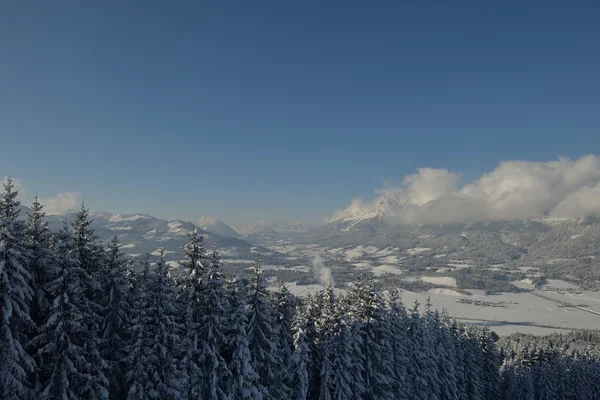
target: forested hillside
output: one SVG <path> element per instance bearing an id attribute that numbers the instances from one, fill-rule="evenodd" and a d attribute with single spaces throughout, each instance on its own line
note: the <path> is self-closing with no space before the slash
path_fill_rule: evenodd
<path id="1" fill-rule="evenodd" d="M 35 201 L 25 223 L 19 217 L 19 202 L 10 180 L 6 181 L 0 203 L 0 399 L 414 399 L 592 399 L 600 397 L 600 337 L 591 333 L 549 337 L 517 336 L 500 340 L 488 329 L 461 324 L 427 304 L 404 307 L 397 289 L 381 293 L 371 276 L 359 276 L 346 294 L 338 295 L 330 285 L 313 296 L 296 299 L 282 283 L 278 290 L 269 290 L 258 262 L 249 280 L 223 275 L 221 258 L 217 249 L 205 250 L 203 237 L 193 230 L 183 251 L 187 260 L 180 270 L 170 270 L 162 254 L 155 260 L 136 261 L 123 255 L 116 238 L 106 246 L 97 241 L 87 209 L 82 206 L 74 220 L 65 221 L 60 231 L 49 231 L 41 204 Z"/>

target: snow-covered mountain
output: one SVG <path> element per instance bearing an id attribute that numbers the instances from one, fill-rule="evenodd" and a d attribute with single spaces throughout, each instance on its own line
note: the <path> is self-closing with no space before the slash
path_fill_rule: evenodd
<path id="1" fill-rule="evenodd" d="M 300 221 L 293 221 L 289 222 L 283 221 L 272 221 L 262 220 L 254 224 L 238 224 L 232 225 L 233 229 L 240 234 L 245 236 L 261 234 L 264 235 L 270 235 L 274 237 L 292 233 L 305 233 L 318 228 L 313 224 Z"/>
<path id="2" fill-rule="evenodd" d="M 369 207 L 364 207 L 361 201 L 355 200 L 347 209 L 336 212 L 334 216 L 324 221 L 324 227 L 328 229 L 339 229 L 343 231 L 369 231 L 374 232 L 390 226 L 397 215 L 398 210 L 402 208 L 409 200 L 405 198 L 400 198 L 391 194 L 383 195 Z"/>
<path id="3" fill-rule="evenodd" d="M 201 217 L 196 220 L 196 225 L 205 231 L 217 234 L 237 238 L 241 237 L 238 232 L 237 232 L 230 226 L 224 222 L 216 218 L 212 217 Z"/>
<path id="4" fill-rule="evenodd" d="M 105 212 L 93 212 L 89 214 L 92 221 L 92 227 L 101 240 L 105 242 L 109 241 L 112 237 L 117 236 L 125 253 L 134 256 L 138 256 L 146 254 L 158 254 L 158 249 L 164 248 L 167 260 L 177 263 L 183 259 L 182 247 L 189 241 L 188 234 L 191 230 L 196 229 L 206 238 L 205 246 L 210 249 L 215 243 L 226 259 L 254 259 L 257 253 L 267 256 L 270 252 L 240 239 L 205 230 L 190 222 L 177 220 L 171 221 L 158 218 L 145 214 L 113 214 Z M 50 228 L 56 230 L 64 223 L 65 217 L 59 216 L 47 216 Z M 66 216 L 67 221 L 73 221 L 75 217 L 73 213 Z M 26 217 L 27 208 L 23 207 L 22 217 Z"/>

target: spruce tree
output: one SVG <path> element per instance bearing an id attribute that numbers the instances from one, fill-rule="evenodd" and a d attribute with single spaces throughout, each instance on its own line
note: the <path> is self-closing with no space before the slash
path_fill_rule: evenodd
<path id="1" fill-rule="evenodd" d="M 47 269 L 51 263 L 52 254 L 50 248 L 50 239 L 51 237 L 47 222 L 44 220 L 45 215 L 43 208 L 36 195 L 33 202 L 29 213 L 26 234 L 30 252 L 30 258 L 29 263 L 32 274 L 32 286 L 34 293 L 31 309 L 31 317 L 38 327 L 42 322 L 42 309 L 48 305 L 48 301 L 47 296 L 43 288 L 48 278 L 48 273 Z"/>
<path id="2" fill-rule="evenodd" d="M 292 323 L 292 328 L 294 340 L 294 351 L 291 359 L 290 370 L 290 374 L 292 378 L 292 398 L 300 400 L 307 400 L 309 392 L 309 372 L 311 360 L 311 354 L 309 340 L 306 333 L 307 327 L 306 308 L 302 307 L 297 310 Z"/>
<path id="3" fill-rule="evenodd" d="M 253 361 L 250 354 L 247 330 L 248 326 L 248 319 L 246 309 L 247 305 L 244 291 L 240 288 L 240 283 L 235 279 L 228 282 L 229 295 L 228 308 L 228 314 L 226 326 L 227 341 L 225 349 L 225 355 L 230 373 L 227 379 L 226 392 L 232 400 L 262 400 L 265 393 L 265 387 L 259 387 L 259 377 L 255 369 Z"/>
<path id="4" fill-rule="evenodd" d="M 123 352 L 127 339 L 127 327 L 130 316 L 129 290 L 126 272 L 127 261 L 121 253 L 117 236 L 113 238 L 109 245 L 107 263 L 103 273 L 102 280 L 105 300 L 103 304 L 101 333 L 102 331 L 103 350 L 102 355 L 107 362 L 109 369 L 107 374 L 109 378 L 112 398 L 122 398 L 125 388 L 124 379 L 124 368 L 120 361 L 126 356 Z"/>
<path id="5" fill-rule="evenodd" d="M 275 391 L 277 387 L 276 376 L 277 361 L 276 356 L 276 347 L 274 341 L 273 329 L 274 323 L 273 317 L 274 313 L 268 294 L 265 281 L 258 261 L 253 268 L 253 273 L 249 296 L 249 313 L 248 336 L 250 353 L 259 376 L 259 380 L 262 386 L 268 389 L 272 396 L 279 398 Z"/>
<path id="6" fill-rule="evenodd" d="M 18 219 L 20 203 L 17 199 L 18 192 L 14 190 L 14 183 L 9 177 L 4 184 L 4 192 L 0 198 L 0 352 L 0 398 L 15 399 L 21 399 L 28 395 L 30 383 L 27 378 L 34 368 L 35 364 L 33 359 L 25 350 L 27 334 L 33 331 L 34 325 L 30 317 L 30 308 L 34 292 L 32 288 L 32 273 L 29 267 L 31 256 L 25 235 L 26 231 L 23 223 Z"/>
<path id="7" fill-rule="evenodd" d="M 38 397 L 42 399 L 78 399 L 82 398 L 97 399 L 108 399 L 108 383 L 101 370 L 102 364 L 98 354 L 88 344 L 96 333 L 89 330 L 88 319 L 93 318 L 92 311 L 85 293 L 88 274 L 80 267 L 77 249 L 74 239 L 65 222 L 54 243 L 55 253 L 55 264 L 45 288 L 50 300 L 45 311 L 44 323 L 40 328 L 40 333 L 32 342 L 33 346 L 38 349 L 43 379 Z"/>
<path id="8" fill-rule="evenodd" d="M 221 354 L 222 348 L 226 345 L 225 328 L 226 299 L 224 288 L 224 279 L 220 271 L 222 264 L 220 255 L 215 246 L 207 262 L 207 267 L 201 284 L 200 299 L 201 311 L 199 361 L 204 379 L 201 383 L 201 391 L 207 400 L 226 399 L 224 388 L 230 372 Z"/>
<path id="9" fill-rule="evenodd" d="M 151 328 L 149 311 L 150 299 L 148 291 L 150 286 L 150 268 L 149 255 L 146 255 L 141 264 L 142 273 L 130 285 L 129 297 L 132 317 L 127 327 L 129 340 L 125 350 L 126 356 L 122 359 L 127 368 L 125 376 L 127 387 L 127 399 L 138 400 L 155 399 L 159 397 L 159 392 L 155 386 L 156 382 L 152 380 L 152 369 L 148 367 L 150 363 L 151 337 L 149 333 Z"/>
<path id="10" fill-rule="evenodd" d="M 178 347 L 181 342 L 181 325 L 178 321 L 179 308 L 176 302 L 174 282 L 169 275 L 168 268 L 164 259 L 164 251 L 162 248 L 153 273 L 144 274 L 147 280 L 146 291 L 140 299 L 141 308 L 140 313 L 133 321 L 132 336 L 136 338 L 127 360 L 130 367 L 127 374 L 128 392 L 128 399 L 164 399 L 175 400 L 184 398 L 184 385 L 182 372 L 177 361 Z"/>

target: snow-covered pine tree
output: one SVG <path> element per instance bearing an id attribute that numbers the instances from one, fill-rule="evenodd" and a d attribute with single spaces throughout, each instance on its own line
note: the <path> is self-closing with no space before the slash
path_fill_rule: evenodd
<path id="1" fill-rule="evenodd" d="M 372 276 L 368 276 L 361 282 L 354 285 L 348 295 L 352 297 L 354 310 L 352 313 L 360 322 L 362 326 L 361 330 L 363 343 L 362 347 L 364 359 L 364 382 L 365 392 L 363 397 L 368 400 L 373 399 L 393 399 L 394 395 L 391 386 L 391 380 L 394 376 L 391 344 L 390 340 L 391 334 L 389 327 L 386 308 L 380 292 L 375 289 Z"/>
<path id="2" fill-rule="evenodd" d="M 280 383 L 276 381 L 277 355 L 276 353 L 277 349 L 274 340 L 273 330 L 274 322 L 273 316 L 274 314 L 260 266 L 260 262 L 257 261 L 253 268 L 253 273 L 249 295 L 249 313 L 248 336 L 250 353 L 257 371 L 261 385 L 265 387 L 273 397 L 277 399 L 282 398 L 279 393 L 276 393 Z"/>
<path id="3" fill-rule="evenodd" d="M 456 361 L 454 368 L 455 368 L 455 378 L 457 390 L 457 400 L 467 400 L 467 388 L 465 370 L 465 358 L 463 352 L 463 348 L 462 339 L 464 331 L 462 326 L 455 320 L 453 320 L 449 330 L 454 348 L 455 359 Z"/>
<path id="4" fill-rule="evenodd" d="M 89 209 L 82 203 L 80 209 L 76 212 L 74 221 L 72 223 L 73 233 L 81 267 L 91 278 L 88 296 L 92 299 L 97 301 L 103 294 L 100 289 L 102 270 L 105 264 L 105 255 L 103 247 L 99 242 L 94 230 L 91 226 L 92 222 L 90 218 Z"/>
<path id="5" fill-rule="evenodd" d="M 311 360 L 311 353 L 309 339 L 306 332 L 308 319 L 306 313 L 307 310 L 304 306 L 297 309 L 292 324 L 292 329 L 294 340 L 294 351 L 290 363 L 290 374 L 292 378 L 292 385 L 291 390 L 292 398 L 300 400 L 307 400 L 309 391 L 309 372 Z"/>
<path id="6" fill-rule="evenodd" d="M 103 322 L 101 314 L 103 310 L 104 295 L 101 285 L 101 279 L 106 263 L 106 254 L 94 231 L 91 227 L 92 222 L 88 211 L 83 202 L 80 208 L 76 213 L 75 219 L 72 223 L 76 254 L 80 267 L 86 274 L 85 278 L 87 303 L 89 314 L 85 320 L 86 328 L 89 336 L 84 345 L 87 354 L 90 361 L 90 366 L 93 370 L 88 372 L 93 376 L 98 377 L 98 385 L 102 385 L 105 379 L 103 371 L 106 371 L 107 365 L 100 352 L 102 347 L 101 336 L 101 329 Z M 100 391 L 99 387 L 89 387 L 90 392 Z"/>
<path id="7" fill-rule="evenodd" d="M 464 380 L 466 388 L 467 399 L 481 399 L 485 398 L 485 386 L 483 370 L 482 366 L 483 362 L 483 357 L 478 345 L 478 337 L 477 332 L 474 328 L 467 326 L 464 330 L 461 339 L 465 378 Z"/>
<path id="8" fill-rule="evenodd" d="M 496 400 L 500 398 L 499 375 L 499 371 L 501 363 L 497 349 L 494 343 L 493 334 L 486 325 L 484 328 L 479 330 L 479 347 L 483 359 L 482 370 L 485 394 L 485 398 L 491 400 Z"/>
<path id="9" fill-rule="evenodd" d="M 319 304 L 320 316 L 315 323 L 318 336 L 318 344 L 321 355 L 319 400 L 331 400 L 334 389 L 334 376 L 333 363 L 335 354 L 333 350 L 334 344 L 333 335 L 339 331 L 339 319 L 337 315 L 337 311 L 335 295 L 332 285 L 328 283 L 325 288 L 319 291 L 316 296 L 317 303 Z"/>
<path id="10" fill-rule="evenodd" d="M 32 288 L 35 294 L 33 298 L 31 309 L 31 317 L 38 327 L 42 322 L 42 309 L 47 306 L 48 301 L 43 287 L 47 281 L 48 277 L 48 269 L 51 263 L 52 255 L 50 248 L 50 232 L 48 227 L 48 223 L 44 220 L 45 215 L 43 208 L 36 195 L 29 212 L 26 233 L 30 251 L 30 258 L 29 263 L 32 274 Z"/>
<path id="11" fill-rule="evenodd" d="M 272 301 L 275 313 L 275 323 L 274 336 L 276 341 L 277 351 L 282 365 L 280 371 L 280 379 L 285 383 L 287 387 L 291 387 L 292 381 L 291 375 L 287 373 L 287 368 L 290 364 L 290 360 L 294 348 L 293 344 L 294 340 L 292 334 L 292 323 L 296 308 L 297 302 L 295 298 L 290 292 L 287 286 L 284 282 L 279 282 L 279 288 L 272 292 Z"/>
<path id="12" fill-rule="evenodd" d="M 420 316 L 418 309 L 419 304 L 416 298 L 410 312 L 408 323 L 408 340 L 407 353 L 409 361 L 407 372 L 409 382 L 412 382 L 411 391 L 414 399 L 430 399 L 431 389 L 428 385 L 428 379 L 427 374 L 431 372 L 427 367 L 427 358 L 424 335 L 424 327 L 423 320 Z"/>
<path id="13" fill-rule="evenodd" d="M 45 317 L 38 336 L 32 341 L 32 345 L 38 349 L 42 379 L 39 392 L 36 397 L 42 399 L 108 399 L 108 382 L 102 373 L 98 353 L 91 353 L 87 344 L 97 332 L 90 332 L 86 320 L 93 317 L 89 301 L 85 295 L 87 274 L 80 266 L 75 242 L 66 222 L 54 241 L 55 256 L 54 265 L 45 288 L 50 300 L 47 307 L 44 311 Z"/>
<path id="14" fill-rule="evenodd" d="M 200 350 L 199 329 L 202 317 L 201 298 L 203 275 L 207 265 L 208 258 L 203 243 L 204 237 L 198 234 L 197 230 L 193 230 L 188 235 L 190 239 L 183 249 L 186 260 L 184 266 L 187 270 L 187 274 L 180 284 L 178 301 L 183 312 L 183 321 L 184 337 L 183 341 L 181 366 L 186 382 L 185 388 L 188 398 L 198 399 L 202 397 L 201 384 L 204 380 L 199 358 Z"/>
<path id="15" fill-rule="evenodd" d="M 126 270 L 128 262 L 120 250 L 118 239 L 115 235 L 108 246 L 108 255 L 106 267 L 104 268 L 101 282 L 105 300 L 103 304 L 101 333 L 103 342 L 102 355 L 107 362 L 108 366 L 107 376 L 110 383 L 111 398 L 123 398 L 126 392 L 125 388 L 124 375 L 125 368 L 122 364 L 122 359 L 126 356 L 123 352 L 127 339 L 127 326 L 131 316 L 130 311 L 128 280 L 126 276 Z"/>
<path id="16" fill-rule="evenodd" d="M 127 398 L 136 400 L 149 399 L 163 399 L 176 400 L 185 398 L 183 376 L 177 360 L 178 348 L 181 342 L 181 325 L 177 320 L 179 308 L 176 302 L 174 282 L 169 275 L 168 267 L 164 258 L 164 249 L 161 249 L 158 261 L 156 263 L 153 274 L 143 274 L 148 281 L 146 285 L 147 290 L 140 299 L 141 310 L 136 310 L 140 314 L 133 319 L 131 333 L 136 339 L 127 358 L 129 369 L 127 374 L 128 392 Z"/>
<path id="17" fill-rule="evenodd" d="M 259 377 L 255 370 L 252 358 L 250 354 L 247 332 L 248 320 L 246 308 L 247 306 L 245 293 L 240 286 L 238 279 L 232 279 L 227 282 L 227 286 L 229 295 L 228 308 L 228 315 L 226 324 L 227 342 L 224 353 L 230 374 L 227 380 L 226 390 L 227 395 L 233 400 L 262 400 L 267 394 L 266 389 L 259 384 Z"/>
<path id="18" fill-rule="evenodd" d="M 45 290 L 45 286 L 51 275 L 51 269 L 54 265 L 52 252 L 50 248 L 51 236 L 47 222 L 44 220 L 45 214 L 36 194 L 28 216 L 28 221 L 26 231 L 26 235 L 30 252 L 29 266 L 32 276 L 32 287 L 34 294 L 31 304 L 30 316 L 35 326 L 35 333 L 29 337 L 32 339 L 39 334 L 38 329 L 43 323 L 44 316 L 43 311 L 48 305 L 48 297 Z M 33 375 L 34 390 L 38 390 L 40 382 L 39 368 L 36 368 Z M 29 352 L 34 358 L 38 350 L 29 344 Z M 36 360 L 37 364 L 42 360 Z"/>
<path id="19" fill-rule="evenodd" d="M 389 319 L 391 338 L 391 345 L 393 358 L 394 374 L 392 384 L 392 389 L 399 399 L 409 399 L 413 398 L 412 389 L 412 382 L 407 379 L 407 372 L 409 361 L 407 357 L 407 326 L 408 316 L 405 308 L 401 300 L 400 293 L 397 289 L 393 288 L 389 292 Z"/>
<path id="20" fill-rule="evenodd" d="M 226 299 L 224 287 L 224 279 L 220 270 L 222 265 L 221 257 L 214 246 L 213 250 L 207 261 L 207 266 L 201 283 L 200 300 L 201 314 L 199 344 L 199 363 L 202 370 L 201 392 L 206 400 L 217 400 L 226 399 L 225 386 L 230 374 L 228 367 L 221 353 L 227 342 L 225 335 L 226 327 Z"/>
<path id="21" fill-rule="evenodd" d="M 333 351 L 332 364 L 332 384 L 333 390 L 332 395 L 332 399 L 337 400 L 343 400 L 347 399 L 360 400 L 364 391 L 364 386 L 362 385 L 363 367 L 364 363 L 362 359 L 362 342 L 359 329 L 347 312 L 348 306 L 346 299 L 343 297 L 338 297 L 336 308 L 336 329 L 332 330 L 332 335 L 329 340 Z"/>
<path id="22" fill-rule="evenodd" d="M 28 395 L 29 389 L 28 375 L 33 371 L 35 363 L 32 357 L 26 352 L 25 347 L 28 333 L 33 331 L 34 324 L 30 317 L 30 307 L 34 292 L 31 286 L 32 282 L 32 275 L 29 265 L 31 256 L 25 235 L 26 231 L 24 224 L 18 219 L 20 203 L 17 199 L 18 192 L 14 190 L 14 183 L 9 177 L 4 184 L 4 191 L 0 198 L 0 352 L 0 398 L 13 399 L 21 399 Z"/>
<path id="23" fill-rule="evenodd" d="M 129 340 L 125 350 L 126 356 L 122 359 L 127 368 L 125 376 L 127 388 L 127 399 L 135 400 L 158 399 L 159 393 L 151 376 L 153 370 L 148 368 L 151 348 L 150 323 L 151 321 L 148 308 L 150 301 L 148 290 L 150 283 L 150 267 L 149 254 L 141 262 L 142 271 L 135 281 L 135 286 L 131 285 L 129 296 L 132 317 L 127 327 Z"/>
<path id="24" fill-rule="evenodd" d="M 148 291 L 149 331 L 151 335 L 151 346 L 149 360 L 153 373 L 149 375 L 156 381 L 160 398 L 169 399 L 178 399 L 183 397 L 182 388 L 183 390 L 182 373 L 178 368 L 177 358 L 182 335 L 181 324 L 178 320 L 180 310 L 176 301 L 174 281 L 170 278 L 169 270 L 164 257 L 164 249 L 160 249 L 159 257 L 156 263 L 153 279 L 149 280 Z"/>

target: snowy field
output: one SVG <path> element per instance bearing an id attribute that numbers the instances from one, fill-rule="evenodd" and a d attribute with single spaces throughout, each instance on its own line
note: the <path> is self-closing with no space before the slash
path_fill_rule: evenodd
<path id="1" fill-rule="evenodd" d="M 566 307 L 560 307 L 559 303 L 538 297 L 529 293 L 506 293 L 487 295 L 481 290 L 468 290 L 472 295 L 461 295 L 457 292 L 440 289 L 434 289 L 428 293 L 402 292 L 402 298 L 405 305 L 409 307 L 414 303 L 415 299 L 423 305 L 427 302 L 427 297 L 430 296 L 432 305 L 439 310 L 444 309 L 451 315 L 459 319 L 464 318 L 483 321 L 488 321 L 488 325 L 499 334 L 509 334 L 515 332 L 532 332 L 540 328 L 559 330 L 582 329 L 600 329 L 600 316 L 578 309 Z M 589 308 L 600 311 L 600 293 L 593 292 L 595 296 L 588 296 L 588 303 L 595 305 Z M 544 296 L 555 292 L 548 292 L 542 291 Z M 457 301 L 473 301 L 470 304 Z M 579 295 L 578 299 L 582 302 L 584 298 Z M 481 302 L 487 305 L 479 305 L 475 302 Z"/>
<path id="2" fill-rule="evenodd" d="M 548 280 L 539 288 L 534 287 L 530 278 L 511 282 L 516 286 L 527 291 L 519 293 L 500 293 L 487 295 L 483 290 L 474 290 L 458 291 L 456 278 L 449 276 L 418 276 L 407 274 L 405 281 L 423 281 L 440 287 L 430 289 L 424 292 L 402 291 L 403 302 L 409 309 L 415 300 L 419 301 L 422 311 L 429 296 L 434 308 L 447 311 L 451 316 L 477 324 L 486 324 L 501 336 L 516 332 L 543 334 L 554 332 L 563 332 L 574 329 L 585 329 L 600 330 L 600 292 L 582 292 L 578 286 L 563 280 Z M 336 263 L 350 263 L 359 271 L 370 270 L 377 279 L 386 274 L 402 275 L 406 273 L 403 269 L 402 263 L 407 256 L 418 257 L 431 252 L 430 248 L 416 247 L 403 251 L 395 247 L 378 248 L 374 246 L 353 246 L 321 247 L 313 245 L 290 245 L 286 243 L 279 243 L 270 249 L 298 256 L 300 261 L 304 256 L 305 264 L 291 269 L 308 273 L 312 273 L 310 262 L 318 253 L 326 264 L 334 270 Z M 294 282 L 288 282 L 290 291 L 296 295 L 303 296 L 315 293 L 324 287 L 320 284 L 298 285 Z M 477 263 L 466 259 L 460 260 L 450 256 L 446 267 L 437 269 L 442 273 L 450 269 L 460 269 L 470 267 L 477 267 Z M 276 265 L 266 265 L 265 269 L 279 270 L 286 268 Z M 503 264 L 493 264 L 487 269 L 501 269 Z M 537 276 L 533 271 L 528 271 L 530 275 Z"/>

